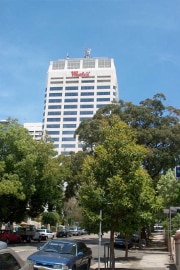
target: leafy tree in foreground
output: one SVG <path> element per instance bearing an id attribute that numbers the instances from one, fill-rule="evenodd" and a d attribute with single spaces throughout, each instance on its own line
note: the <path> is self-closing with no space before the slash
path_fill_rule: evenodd
<path id="1" fill-rule="evenodd" d="M 31 196 L 35 189 L 34 178 L 36 175 L 36 171 L 34 170 L 34 166 L 36 159 L 36 150 L 35 145 L 33 140 L 28 133 L 28 131 L 18 124 L 17 121 L 10 120 L 8 124 L 5 129 L 4 125 L 0 125 L 0 206 L 1 204 L 0 219 L 1 221 L 10 222 L 23 218 L 26 208 L 27 198 Z M 28 180 L 28 185 L 26 184 Z"/>
<path id="2" fill-rule="evenodd" d="M 42 213 L 47 205 L 50 209 L 57 208 L 57 205 L 61 205 L 62 210 L 62 203 L 63 189 L 57 189 L 57 184 L 62 183 L 62 176 L 59 167 L 58 159 L 54 157 L 53 145 L 49 143 L 35 141 L 29 134 L 29 132 L 15 120 L 9 119 L 9 122 L 6 127 L 4 125 L 0 125 L 0 206 L 1 204 L 0 219 L 1 222 L 19 222 L 28 216 L 31 217 L 35 217 Z"/>
<path id="3" fill-rule="evenodd" d="M 99 109 L 93 118 L 81 123 L 75 133 L 79 135 L 79 139 L 84 144 L 85 148 L 91 148 L 92 146 L 102 142 L 101 131 L 101 126 L 100 122 L 104 119 L 110 119 L 114 115 L 119 116 L 119 119 L 125 122 L 135 130 L 137 135 L 137 143 L 151 149 L 145 157 L 143 163 L 144 167 L 155 181 L 154 182 L 155 188 L 160 176 L 168 171 L 168 169 L 172 169 L 180 163 L 180 158 L 179 154 L 180 150 L 180 110 L 170 106 L 165 106 L 163 102 L 167 99 L 163 94 L 156 94 L 152 99 L 148 98 L 140 103 L 139 105 L 135 105 L 130 102 L 125 102 L 121 100 L 117 103 L 111 104 Z"/>
<path id="4" fill-rule="evenodd" d="M 103 215 L 102 225 L 103 223 L 103 231 L 111 230 L 110 242 L 112 269 L 114 269 L 114 232 L 119 231 L 123 231 L 126 235 L 126 239 L 129 234 L 140 228 L 151 219 L 154 205 L 154 191 L 151 185 L 151 179 L 145 170 L 141 166 L 143 158 L 147 154 L 147 150 L 142 146 L 136 144 L 136 135 L 132 129 L 123 122 L 120 122 L 118 117 L 112 117 L 110 125 L 106 119 L 102 123 L 102 131 L 101 135 L 103 138 L 101 142 L 94 150 L 94 155 L 87 157 L 84 162 L 83 173 L 83 184 L 79 191 L 79 200 L 82 207 L 84 216 L 86 223 L 86 228 L 92 224 L 91 231 L 94 227 L 94 232 L 98 233 L 99 214 L 101 208 Z M 126 256 L 128 254 L 126 249 Z"/>

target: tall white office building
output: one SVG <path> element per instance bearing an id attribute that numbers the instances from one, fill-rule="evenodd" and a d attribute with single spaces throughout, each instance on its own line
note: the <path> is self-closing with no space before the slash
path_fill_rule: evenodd
<path id="1" fill-rule="evenodd" d="M 74 133 L 81 121 L 88 118 L 92 118 L 98 109 L 110 103 L 115 100 L 118 100 L 118 86 L 115 66 L 114 64 L 114 60 L 109 58 L 91 58 L 89 49 L 86 50 L 83 58 L 68 58 L 55 61 L 51 61 L 50 64 L 47 75 L 47 82 L 44 105 L 43 126 L 43 130 L 47 132 L 54 142 L 54 145 L 58 154 L 63 154 L 67 155 L 72 151 L 77 152 L 82 149 L 80 143 L 78 142 L 78 138 L 74 138 Z"/>

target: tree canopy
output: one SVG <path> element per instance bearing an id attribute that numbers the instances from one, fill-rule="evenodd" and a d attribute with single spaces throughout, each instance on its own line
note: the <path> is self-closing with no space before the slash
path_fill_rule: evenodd
<path id="1" fill-rule="evenodd" d="M 18 120 L 9 119 L 8 124 L 4 125 L 0 124 L 0 206 L 1 204 L 0 219 L 1 222 L 17 222 L 21 221 L 28 216 L 31 217 L 35 217 L 42 213 L 46 207 L 51 210 L 58 207 L 62 208 L 63 189 L 57 189 L 57 185 L 62 185 L 63 178 L 59 168 L 60 168 L 58 160 L 55 156 L 52 143 L 39 142 L 34 140 L 27 130 L 16 121 Z"/>
<path id="2" fill-rule="evenodd" d="M 83 122 L 80 125 L 76 131 L 76 135 L 79 135 L 79 140 L 84 144 L 84 148 L 93 150 L 93 146 L 94 146 L 102 142 L 101 131 L 101 122 L 103 118 L 111 119 L 112 115 L 116 115 L 119 117 L 119 121 L 123 121 L 133 128 L 136 132 L 137 136 L 137 143 L 150 149 L 143 161 L 143 165 L 144 167 L 155 181 L 154 182 L 155 187 L 160 176 L 168 171 L 168 169 L 172 169 L 180 163 L 180 158 L 179 154 L 180 148 L 180 110 L 171 106 L 167 106 L 163 103 L 166 99 L 163 94 L 157 94 L 151 99 L 149 98 L 143 101 L 141 101 L 139 105 L 135 105 L 130 102 L 125 102 L 121 100 L 119 102 L 108 105 L 98 110 L 94 117 Z"/>
<path id="3" fill-rule="evenodd" d="M 86 228 L 91 226 L 90 231 L 98 232 L 99 211 L 102 210 L 103 216 L 103 231 L 111 230 L 111 247 L 113 250 L 114 234 L 115 231 L 122 231 L 127 234 L 132 233 L 146 223 L 146 222 L 151 220 L 154 204 L 154 199 L 155 193 L 152 187 L 151 178 L 146 171 L 141 167 L 143 158 L 147 153 L 147 149 L 141 146 L 136 143 L 136 135 L 132 128 L 125 123 L 121 121 L 115 116 L 109 121 L 104 118 L 102 125 L 101 134 L 102 140 L 100 144 L 94 148 L 94 154 L 85 158 L 82 174 L 83 174 L 83 183 L 79 191 L 79 199 L 82 206 L 86 224 Z"/>

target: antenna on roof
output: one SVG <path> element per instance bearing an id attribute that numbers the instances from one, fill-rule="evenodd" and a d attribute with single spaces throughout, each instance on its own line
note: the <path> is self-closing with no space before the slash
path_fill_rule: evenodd
<path id="1" fill-rule="evenodd" d="M 90 58 L 91 48 L 90 50 L 89 48 L 85 50 L 85 53 L 84 58 Z"/>
<path id="2" fill-rule="evenodd" d="M 67 52 L 66 59 L 69 59 L 69 54 Z"/>

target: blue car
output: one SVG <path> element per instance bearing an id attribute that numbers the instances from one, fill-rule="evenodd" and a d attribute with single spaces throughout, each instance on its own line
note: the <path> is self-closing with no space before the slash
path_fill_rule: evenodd
<path id="1" fill-rule="evenodd" d="M 50 270 L 54 269 L 59 270 L 68 270 L 73 269 L 71 270 L 84 269 L 89 270 L 90 268 L 92 256 L 92 252 L 91 248 L 87 247 L 83 242 L 74 240 L 63 240 L 55 239 L 57 240 L 52 240 L 43 245 L 42 247 L 38 248 L 40 250 L 28 256 L 28 261 L 34 265 L 34 270 Z"/>

